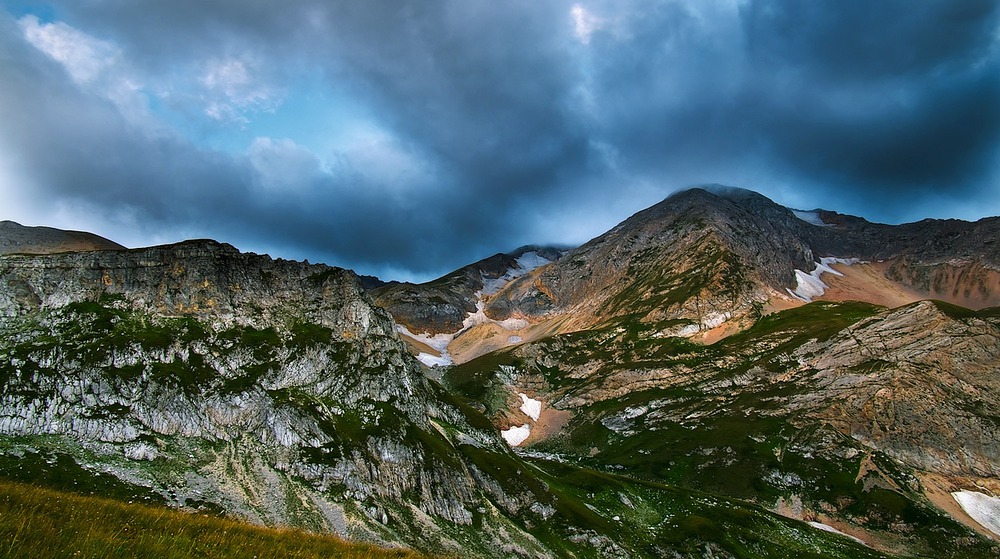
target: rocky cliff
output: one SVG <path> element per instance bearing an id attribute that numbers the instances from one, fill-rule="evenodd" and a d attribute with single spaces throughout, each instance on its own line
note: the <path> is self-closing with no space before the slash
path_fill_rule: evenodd
<path id="1" fill-rule="evenodd" d="M 492 555 L 491 548 L 516 549 L 524 555 L 544 554 L 542 546 L 508 520 L 489 498 L 489 487 L 500 486 L 455 447 L 464 444 L 499 462 L 514 460 L 496 432 L 454 404 L 423 376 L 419 365 L 407 353 L 388 314 L 371 303 L 351 271 L 240 253 L 230 246 L 207 240 L 139 250 L 0 257 L 0 426 L 5 454 L 69 455 L 86 468 L 108 472 L 175 505 L 204 504 L 267 524 L 291 524 L 442 551 L 469 548 L 471 554 Z M 499 541 L 494 530 L 482 531 L 460 546 L 451 534 L 475 523 L 503 528 L 508 536 Z M 534 497 L 512 488 L 501 495 L 506 508 L 515 510 Z"/>

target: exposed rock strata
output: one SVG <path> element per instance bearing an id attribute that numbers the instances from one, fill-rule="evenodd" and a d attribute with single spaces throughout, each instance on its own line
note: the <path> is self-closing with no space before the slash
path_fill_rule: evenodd
<path id="1" fill-rule="evenodd" d="M 545 553 L 500 514 L 481 512 L 495 509 L 473 471 L 474 465 L 453 447 L 453 437 L 499 456 L 510 456 L 506 446 L 493 431 L 474 427 L 466 413 L 448 402 L 407 353 L 387 312 L 371 304 L 351 271 L 240 253 L 230 246 L 207 240 L 140 250 L 0 257 L 0 376 L 0 435 L 76 441 L 96 463 L 133 483 L 150 487 L 175 504 L 207 501 L 259 522 L 303 525 L 442 550 L 448 540 L 441 527 L 505 523 L 530 556 Z M 509 490 L 504 499 L 520 508 L 529 497 Z M 494 537 L 488 530 L 479 537 L 486 543 Z M 430 522 L 413 524 L 414 513 Z"/>

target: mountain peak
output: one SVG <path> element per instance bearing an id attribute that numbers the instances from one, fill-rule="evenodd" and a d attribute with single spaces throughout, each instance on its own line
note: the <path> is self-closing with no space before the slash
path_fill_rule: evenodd
<path id="1" fill-rule="evenodd" d="M 762 197 L 762 195 L 752 190 L 733 186 L 714 183 L 694 186 L 679 192 L 694 191 L 700 190 L 720 197 L 729 198 Z"/>
<path id="2" fill-rule="evenodd" d="M 673 219 L 677 216 L 683 215 L 689 218 L 698 215 L 705 217 L 710 216 L 710 221 L 729 221 L 737 214 L 755 215 L 763 219 L 774 221 L 781 221 L 792 215 L 789 209 L 780 205 L 763 195 L 748 189 L 715 184 L 697 186 L 677 191 L 655 205 L 639 212 L 618 226 L 635 225 L 637 221 Z"/>

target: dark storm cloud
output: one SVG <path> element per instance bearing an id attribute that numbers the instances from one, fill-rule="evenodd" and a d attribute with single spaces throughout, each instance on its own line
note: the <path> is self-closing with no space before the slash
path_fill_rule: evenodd
<path id="1" fill-rule="evenodd" d="M 760 115 L 759 125 L 769 130 L 766 141 L 792 170 L 816 180 L 839 183 L 851 194 L 876 202 L 897 201 L 905 194 L 913 205 L 926 197 L 949 196 L 959 198 L 993 187 L 1000 139 L 1000 59 L 997 40 L 1000 27 L 1000 5 L 990 0 L 958 2 L 815 2 L 803 3 L 754 2 L 743 11 L 751 67 L 766 80 L 756 99 L 751 99 L 748 109 Z M 897 215 L 906 216 L 912 208 L 897 208 Z"/>
<path id="2" fill-rule="evenodd" d="M 184 80 L 196 91 L 164 98 L 194 115 L 216 101 L 215 114 L 249 119 L 281 108 L 282 99 L 305 78 L 356 102 L 387 137 L 371 153 L 320 154 L 290 138 L 256 138 L 247 151 L 219 151 L 142 113 L 96 85 L 81 86 L 61 66 L 25 42 L 15 20 L 3 21 L 0 145 L 12 146 L 41 206 L 49 198 L 84 201 L 98 213 L 129 215 L 135 227 L 168 236 L 171 230 L 219 238 L 241 246 L 357 267 L 362 272 L 398 271 L 427 277 L 522 243 L 570 239 L 578 242 L 688 183 L 722 182 L 755 188 L 778 198 L 799 186 L 797 198 L 882 219 L 920 219 L 930 201 L 976 198 L 997 204 L 1000 134 L 1000 8 L 993 2 L 585 2 L 255 2 L 179 0 L 175 2 L 55 2 L 53 17 L 116 47 L 122 67 L 159 89 Z M 216 63 L 219 83 L 196 77 Z M 316 123 L 336 134 L 338 122 Z M 891 211 L 875 205 L 898 198 Z"/>
<path id="3" fill-rule="evenodd" d="M 552 183 L 567 159 L 576 159 L 580 138 L 566 138 L 555 98 L 555 108 L 543 101 L 560 74 L 555 63 L 539 64 L 540 55 L 511 59 L 503 47 L 512 23 L 503 9 L 493 14 L 423 6 L 416 10 L 331 13 L 319 8 L 307 14 L 291 10 L 231 17 L 220 3 L 205 9 L 193 25 L 187 23 L 188 8 L 180 4 L 163 13 L 159 3 L 144 13 L 98 13 L 94 21 L 107 37 L 135 49 L 155 68 L 214 47 L 223 50 L 237 44 L 277 44 L 284 53 L 305 21 L 324 32 L 313 35 L 307 62 L 332 79 L 352 79 L 351 88 L 376 100 L 378 111 L 405 140 L 416 144 L 433 168 L 445 169 L 397 200 L 360 174 L 317 174 L 275 197 L 254 188 L 246 160 L 197 148 L 176 137 L 150 138 L 129 127 L 106 101 L 81 97 L 52 62 L 20 45 L 31 56 L 15 57 L 23 64 L 6 70 L 12 75 L 22 73 L 27 89 L 8 92 L 11 111 L 23 115 L 46 115 L 45 122 L 18 122 L 37 141 L 24 144 L 42 187 L 54 193 L 137 212 L 146 228 L 175 222 L 201 224 L 200 229 L 224 239 L 236 232 L 252 244 L 288 248 L 342 263 L 371 268 L 386 262 L 423 273 L 442 271 L 481 256 L 487 246 L 508 248 L 508 243 L 527 242 L 511 234 L 512 212 L 528 192 Z M 58 96 L 38 97 L 32 92 L 50 89 L 49 83 L 59 86 Z M 156 20 L 162 33 L 149 33 L 148 20 Z M 522 77 L 503 70 L 508 64 L 525 72 Z M 455 36 L 441 37 L 440 30 L 449 28 Z M 169 36 L 174 49 L 160 43 Z"/>
<path id="4" fill-rule="evenodd" d="M 705 176 L 712 165 L 770 169 L 770 177 L 810 184 L 815 188 L 880 203 L 907 193 L 894 212 L 870 217 L 908 217 L 920 212 L 924 196 L 970 196 L 986 187 L 994 187 L 1000 131 L 1000 60 L 996 43 L 1000 6 L 993 2 L 879 3 L 830 2 L 750 2 L 741 8 L 738 21 L 707 21 L 681 6 L 659 12 L 637 27 L 626 42 L 606 36 L 596 94 L 602 105 L 601 132 L 631 160 L 629 166 L 668 176 L 690 168 L 683 176 Z"/>
<path id="5" fill-rule="evenodd" d="M 823 0 L 812 2 L 795 2 L 765 0 L 748 3 L 741 9 L 747 32 L 747 43 L 750 54 L 762 63 L 797 68 L 814 78 L 854 82 L 885 79 L 895 77 L 928 78 L 929 71 L 962 72 L 983 58 L 995 55 L 998 4 L 991 0 L 976 0 L 911 2 L 903 0 L 872 2 L 861 0 Z"/>

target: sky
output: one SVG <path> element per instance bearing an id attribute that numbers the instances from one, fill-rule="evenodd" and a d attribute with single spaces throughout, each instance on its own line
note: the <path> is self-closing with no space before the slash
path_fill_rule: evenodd
<path id="1" fill-rule="evenodd" d="M 259 0 L 0 0 L 0 219 L 95 232 L 131 247 L 210 237 L 253 252 L 342 266 L 386 279 L 427 280 L 484 257 L 526 244 L 578 245 L 682 188 L 709 182 L 751 188 L 789 207 L 830 209 L 888 223 L 951 217 L 972 220 L 1000 213 L 1000 4 L 994 0 L 761 0 L 517 0 L 269 1 Z"/>

